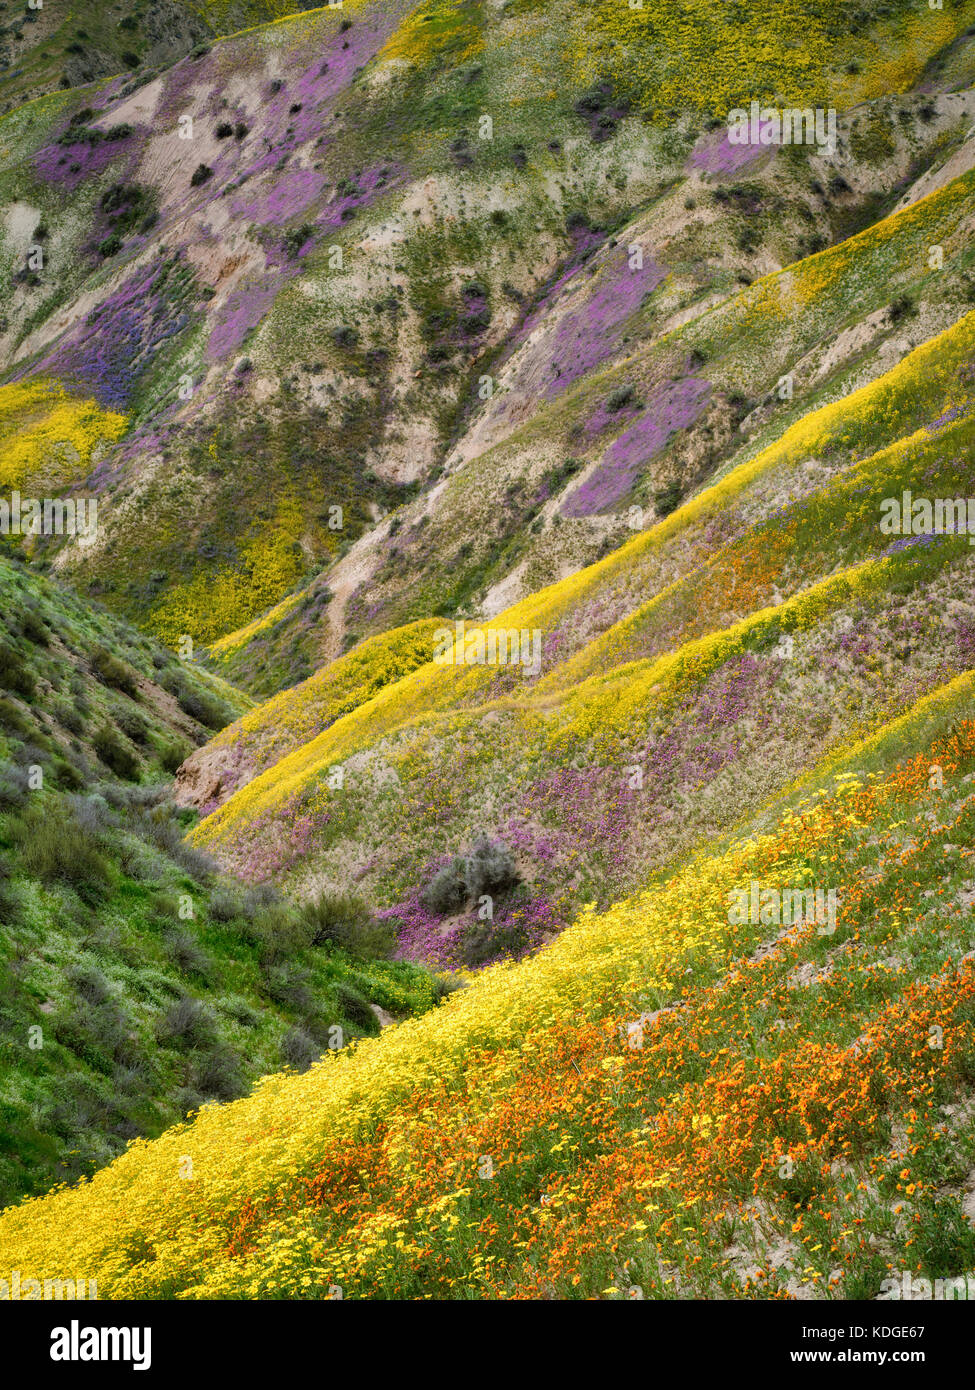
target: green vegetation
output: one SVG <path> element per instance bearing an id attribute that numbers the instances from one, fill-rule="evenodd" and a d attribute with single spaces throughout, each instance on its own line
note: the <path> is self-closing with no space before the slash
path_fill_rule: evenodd
<path id="1" fill-rule="evenodd" d="M 231 687 L 179 661 L 127 625 L 17 565 L 0 560 L 4 637 L 0 647 L 0 1019 L 0 1205 L 93 1170 L 139 1135 L 153 1135 L 206 1102 L 241 1096 L 262 1073 L 294 1063 L 296 1033 L 306 1040 L 307 1062 L 342 1039 L 379 1031 L 370 1002 L 398 1016 L 431 1008 L 442 989 L 427 971 L 385 959 L 393 944 L 380 926 L 340 939 L 268 889 L 245 889 L 218 874 L 212 860 L 182 843 L 189 816 L 168 801 L 168 777 L 196 744 L 237 716 L 246 705 Z"/>

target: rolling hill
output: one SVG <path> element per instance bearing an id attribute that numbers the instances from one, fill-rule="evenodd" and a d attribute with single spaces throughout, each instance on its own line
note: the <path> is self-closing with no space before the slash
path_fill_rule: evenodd
<path id="1" fill-rule="evenodd" d="M 0 471 L 7 491 L 99 504 L 95 535 L 7 534 L 0 563 L 8 635 L 0 634 L 0 1046 L 10 1067 L 0 1098 L 0 1266 L 39 1279 L 82 1268 L 106 1298 L 240 1300 L 885 1299 L 906 1279 L 959 1279 L 975 1261 L 975 715 L 975 6 L 757 4 L 595 0 L 353 0 L 320 8 L 173 4 L 88 31 L 84 71 L 60 76 L 65 29 L 32 32 L 22 72 L 0 67 L 0 250 L 10 288 L 0 321 Z M 731 133 L 754 107 L 831 113 L 830 139 L 740 143 Z"/>

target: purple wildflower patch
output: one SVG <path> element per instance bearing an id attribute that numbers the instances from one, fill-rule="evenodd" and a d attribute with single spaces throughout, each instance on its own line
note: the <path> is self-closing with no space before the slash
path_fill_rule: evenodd
<path id="1" fill-rule="evenodd" d="M 702 413 L 711 391 L 710 383 L 702 379 L 689 377 L 675 383 L 669 383 L 656 389 L 639 419 L 607 448 L 593 474 L 571 493 L 562 507 L 563 514 L 570 517 L 588 516 L 617 505 L 630 491 L 645 465 L 664 448 L 673 433 L 690 426 Z"/>

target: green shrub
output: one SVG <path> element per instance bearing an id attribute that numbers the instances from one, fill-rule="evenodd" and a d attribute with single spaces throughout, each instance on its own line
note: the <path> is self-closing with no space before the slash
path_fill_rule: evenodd
<path id="1" fill-rule="evenodd" d="M 891 323 L 896 324 L 902 320 L 916 315 L 918 309 L 913 299 L 906 295 L 902 295 L 893 301 L 888 308 L 888 313 Z"/>
<path id="2" fill-rule="evenodd" d="M 314 1040 L 303 1029 L 295 1027 L 288 1031 L 282 1039 L 280 1050 L 283 1063 L 300 1072 L 305 1072 L 320 1054 L 321 1050 Z"/>
<path id="3" fill-rule="evenodd" d="M 202 1002 L 190 996 L 184 996 L 169 1007 L 156 1023 L 156 1037 L 160 1045 L 183 1050 L 212 1047 L 216 1040 L 214 1018 Z"/>
<path id="4" fill-rule="evenodd" d="M 237 995 L 230 995 L 223 1001 L 221 1007 L 225 1013 L 243 1026 L 249 1028 L 255 1028 L 261 1021 L 260 1016 L 248 1002 L 247 1000 Z"/>
<path id="5" fill-rule="evenodd" d="M 605 402 L 607 411 L 614 413 L 635 402 L 636 397 L 633 385 L 626 385 L 613 390 Z"/>
<path id="6" fill-rule="evenodd" d="M 32 608 L 28 607 L 24 611 L 21 617 L 21 629 L 24 636 L 37 645 L 48 646 L 50 638 L 50 633 L 39 612 Z"/>
<path id="7" fill-rule="evenodd" d="M 182 710 L 210 730 L 218 731 L 234 720 L 234 712 L 223 702 L 216 697 L 190 687 L 181 681 L 177 687 L 177 700 Z"/>
<path id="8" fill-rule="evenodd" d="M 97 730 L 93 738 L 93 746 L 100 759 L 114 772 L 127 780 L 138 780 L 139 772 L 139 760 L 133 749 L 107 722 Z"/>
<path id="9" fill-rule="evenodd" d="M 159 761 L 163 769 L 170 774 L 175 774 L 191 751 L 188 745 L 175 739 L 165 743 L 159 751 Z"/>
<path id="10" fill-rule="evenodd" d="M 438 871 L 421 896 L 421 901 L 431 911 L 441 915 L 459 911 L 466 903 L 468 896 L 465 872 L 465 862 L 462 856 L 455 856 L 451 861 Z"/>
<path id="11" fill-rule="evenodd" d="M 72 886 L 87 902 L 99 897 L 111 881 L 111 871 L 97 838 L 83 828 L 69 808 L 62 801 L 45 798 L 43 803 L 36 801 L 30 805 L 15 831 L 20 847 L 22 864 L 27 874 L 46 882 L 62 881 Z"/>
<path id="12" fill-rule="evenodd" d="M 481 835 L 475 842 L 466 861 L 466 878 L 469 896 L 473 901 L 485 894 L 498 894 L 506 892 L 518 884 L 519 876 L 510 851 L 498 842 L 493 842 Z"/>
<path id="13" fill-rule="evenodd" d="M 50 704 L 51 712 L 59 724 L 65 729 L 74 734 L 81 734 L 84 729 L 84 719 L 77 706 L 64 699 L 55 697 Z"/>
<path id="14" fill-rule="evenodd" d="M 92 1005 L 102 1004 L 110 998 L 111 992 L 107 981 L 101 971 L 89 966 L 77 965 L 69 968 L 65 973 L 65 979 L 85 1001 Z"/>
<path id="15" fill-rule="evenodd" d="M 4 642 L 0 642 L 0 686 L 28 701 L 32 699 L 35 691 L 35 684 L 33 676 L 27 667 L 23 657 L 14 647 Z"/>
<path id="16" fill-rule="evenodd" d="M 478 921 L 468 928 L 461 942 L 461 959 L 466 966 L 473 968 L 481 966 L 490 960 L 500 957 L 516 957 L 522 953 L 528 944 L 527 934 L 522 927 L 511 925 L 502 925 L 495 927 L 489 922 Z"/>
<path id="17" fill-rule="evenodd" d="M 194 1068 L 196 1088 L 205 1096 L 227 1101 L 240 1097 L 246 1090 L 242 1080 L 240 1058 L 234 1050 L 226 1046 L 215 1046 L 198 1059 Z"/>
<path id="18" fill-rule="evenodd" d="M 378 1031 L 378 1023 L 366 999 L 349 983 L 342 981 L 336 986 L 336 1002 L 344 1017 L 356 1027 L 372 1032 Z"/>
<path id="19" fill-rule="evenodd" d="M 66 759 L 55 757 L 51 761 L 50 773 L 58 789 L 66 791 L 80 791 L 86 786 L 85 778 L 81 771 Z"/>
<path id="20" fill-rule="evenodd" d="M 148 737 L 148 727 L 146 723 L 135 710 L 126 707 L 113 710 L 112 717 L 120 730 L 131 739 L 140 743 L 145 743 Z"/>
<path id="21" fill-rule="evenodd" d="M 311 934 L 311 944 L 318 946 L 330 944 L 341 949 L 354 958 L 362 960 L 388 957 L 396 946 L 396 932 L 392 925 L 374 918 L 367 904 L 355 894 L 324 892 L 303 907 L 303 914 Z"/>
<path id="22" fill-rule="evenodd" d="M 315 1001 L 309 986 L 310 977 L 308 971 L 285 962 L 273 965 L 266 969 L 266 990 L 269 998 L 287 1010 L 307 1016 L 313 1013 L 315 1008 Z"/>
<path id="23" fill-rule="evenodd" d="M 205 982 L 209 982 L 213 972 L 213 963 L 203 950 L 195 937 L 187 932 L 173 933 L 168 942 L 169 951 L 174 962 L 181 973 L 197 975 Z"/>
<path id="24" fill-rule="evenodd" d="M 118 690 L 134 699 L 138 697 L 138 687 L 136 677 L 132 668 L 116 658 L 104 648 L 100 646 L 93 650 L 90 661 L 92 671 L 102 683 Z"/>
<path id="25" fill-rule="evenodd" d="M 0 724 L 5 728 L 21 734 L 28 735 L 34 733 L 34 726 L 31 720 L 11 701 L 5 698 L 0 698 Z"/>
<path id="26" fill-rule="evenodd" d="M 914 1239 L 916 1255 L 928 1275 L 934 1277 L 956 1277 L 971 1269 L 975 1263 L 975 1235 L 956 1198 L 948 1196 L 923 1203 L 918 1213 Z"/>
<path id="27" fill-rule="evenodd" d="M 468 902 L 475 901 L 484 895 L 495 895 L 504 893 L 515 887 L 520 881 L 512 856 L 506 847 L 481 835 L 475 841 L 467 855 L 456 856 L 438 872 L 421 896 L 421 900 L 429 910 L 441 914 L 458 911 Z"/>
<path id="28" fill-rule="evenodd" d="M 682 490 L 679 482 L 673 480 L 654 494 L 654 500 L 656 512 L 659 517 L 667 516 L 675 510 L 680 503 L 682 496 Z"/>
<path id="29" fill-rule="evenodd" d="M 285 238 L 285 252 L 289 259 L 294 259 L 302 247 L 314 235 L 314 228 L 312 224 L 305 224 L 288 232 Z"/>
<path id="30" fill-rule="evenodd" d="M 21 916 L 21 902 L 18 892 L 7 876 L 4 870 L 0 875 L 0 925 L 10 926 L 19 923 Z M 0 1020 L 3 1015 L 3 1009 L 0 1005 Z"/>
<path id="31" fill-rule="evenodd" d="M 213 921 L 226 923 L 245 915 L 243 901 L 241 895 L 231 887 L 220 886 L 211 895 L 208 906 L 209 915 Z"/>
<path id="32" fill-rule="evenodd" d="M 26 774 L 20 769 L 8 766 L 0 769 L 0 810 L 18 809 L 25 804 L 28 795 Z"/>

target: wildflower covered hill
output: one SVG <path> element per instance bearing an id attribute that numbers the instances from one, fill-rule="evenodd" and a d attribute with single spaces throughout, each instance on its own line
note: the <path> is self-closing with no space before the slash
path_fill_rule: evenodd
<path id="1" fill-rule="evenodd" d="M 491 363 L 485 400 L 471 410 L 447 448 L 442 481 L 403 505 L 282 607 L 235 659 L 290 685 L 305 662 L 317 666 L 360 638 L 435 612 L 449 616 L 493 616 L 513 601 L 618 548 L 632 535 L 773 442 L 804 415 L 888 373 L 894 363 L 969 312 L 974 292 L 967 226 L 974 144 L 964 140 L 952 155 L 943 130 L 931 174 L 912 184 L 892 212 L 834 247 L 791 261 L 828 238 L 807 233 L 770 255 L 753 248 L 753 266 L 770 272 L 755 280 L 729 263 L 732 246 L 778 234 L 786 209 L 767 219 L 761 180 L 773 177 L 779 199 L 795 166 L 759 165 L 750 180 L 712 188 L 680 180 L 609 238 L 578 224 L 579 255 L 540 298 Z M 845 157 L 832 182 L 869 178 L 867 165 Z M 897 160 L 916 147 L 913 135 L 885 167 L 889 182 L 898 184 Z M 967 123 L 968 95 L 960 95 L 944 110 Z M 824 185 L 813 176 L 801 198 Z M 830 236 L 854 229 L 840 220 Z"/>
<path id="2" fill-rule="evenodd" d="M 66 33 L 0 34 L 0 166 L 0 254 L 9 286 L 0 323 L 0 484 L 99 508 L 92 535 L 7 535 L 0 570 L 7 625 L 0 652 L 0 1207 L 0 1265 L 42 1278 L 78 1267 L 109 1297 L 466 1297 L 875 1296 L 892 1270 L 947 1277 L 973 1267 L 973 951 L 975 292 L 975 9 L 969 0 L 821 5 L 588 0 L 354 0 L 302 12 L 285 0 L 170 0 L 77 38 L 89 67 L 52 82 Z M 727 120 L 752 102 L 816 106 L 824 137 L 799 146 L 738 145 Z"/>
<path id="3" fill-rule="evenodd" d="M 87 485 L 103 504 L 100 544 L 84 549 L 54 536 L 42 548 L 65 575 L 174 647 L 184 636 L 205 647 L 257 624 L 232 664 L 262 697 L 301 680 L 363 638 L 435 613 L 489 612 L 622 544 L 630 503 L 658 516 L 732 463 L 743 436 L 762 428 L 779 375 L 794 374 L 793 410 L 806 409 L 947 326 L 972 301 L 959 194 L 937 194 L 970 165 L 971 0 L 934 10 L 864 0 L 851 50 L 846 5 L 709 6 L 525 0 L 502 6 L 471 0 L 356 0 L 299 13 L 276 0 L 191 5 L 173 1 L 123 14 L 106 52 L 122 65 L 48 91 L 40 68 L 18 74 L 17 106 L 0 119 L 0 252 L 11 286 L 0 327 L 0 383 L 28 392 L 41 383 L 127 421 L 58 486 Z M 838 127 L 828 147 L 733 150 L 723 126 L 729 107 L 755 99 L 836 106 Z M 10 38 L 56 65 L 65 37 L 45 9 Z M 871 251 L 858 242 L 859 274 L 816 255 L 875 225 L 888 227 Z M 82 5 L 72 19 L 84 60 L 108 38 Z M 883 218 L 924 193 L 929 225 Z M 767 353 L 756 348 L 764 324 L 776 341 Z M 930 244 L 943 247 L 942 268 L 927 265 Z M 215 39 L 180 47 L 201 26 Z M 797 303 L 794 335 L 781 311 Z"/>
<path id="4" fill-rule="evenodd" d="M 268 1077 L 250 1099 L 210 1108 L 155 1142 L 139 1142 L 89 1182 L 10 1209 L 0 1216 L 0 1261 L 39 1279 L 66 1264 L 97 1277 L 100 1297 L 355 1298 L 875 1297 L 904 1272 L 949 1279 L 970 1269 L 975 1247 L 968 1204 L 975 1152 L 970 1093 L 975 1082 L 975 975 L 972 964 L 972 827 L 975 755 L 971 675 L 959 676 L 766 808 L 767 827 L 709 850 L 603 914 L 591 909 L 529 962 L 492 967 L 434 1012 L 323 1059 L 304 1075 Z"/>
<path id="5" fill-rule="evenodd" d="M 365 890 L 396 925 L 405 955 L 454 967 L 532 950 L 573 919 L 586 901 L 608 906 L 741 821 L 829 752 L 869 733 L 972 665 L 975 642 L 972 551 L 964 500 L 971 491 L 974 316 L 969 312 L 879 377 L 785 426 L 718 481 L 596 563 L 527 598 L 466 635 L 431 618 L 368 640 L 320 673 L 250 712 L 186 762 L 178 777 L 180 799 L 205 812 L 190 838 L 249 880 L 284 879 L 299 899 L 326 882 Z M 433 887 L 483 833 L 505 848 L 513 863 L 486 925 L 477 893 L 441 892 Z M 905 495 L 963 500 L 959 516 L 890 522 Z M 476 640 L 494 633 L 533 643 L 535 664 L 477 658 Z M 444 635 L 457 651 L 435 655 Z"/>
<path id="6" fill-rule="evenodd" d="M 255 1077 L 285 1065 L 304 1066 L 335 1038 L 379 1032 L 376 1009 L 397 1017 L 431 1008 L 443 987 L 427 971 L 387 959 L 392 942 L 378 933 L 358 952 L 342 948 L 271 889 L 251 891 L 219 874 L 213 860 L 184 843 L 187 819 L 170 800 L 171 776 L 188 753 L 250 704 L 234 688 L 176 657 L 108 612 L 94 607 L 19 563 L 0 558 L 0 972 L 0 1205 L 91 1172 L 124 1150 L 130 1138 L 159 1133 L 208 1099 L 245 1095 Z"/>

